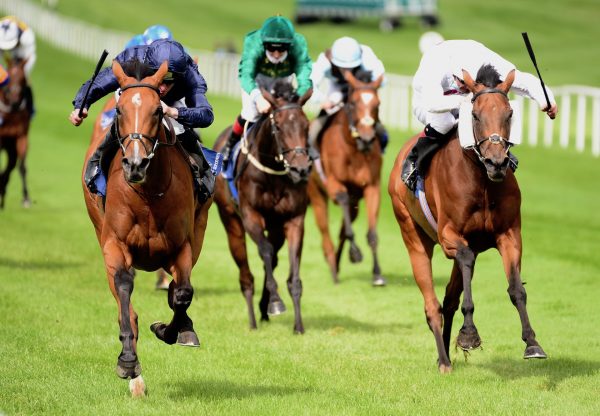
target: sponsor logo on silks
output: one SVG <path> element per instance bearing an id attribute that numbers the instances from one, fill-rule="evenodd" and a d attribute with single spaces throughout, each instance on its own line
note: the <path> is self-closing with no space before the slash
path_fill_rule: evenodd
<path id="1" fill-rule="evenodd" d="M 111 109 L 103 112 L 101 116 L 101 129 L 105 129 L 113 123 L 116 112 L 115 108 Z"/>
<path id="2" fill-rule="evenodd" d="M 220 153 L 207 148 L 203 146 L 202 149 L 205 157 L 211 167 L 211 171 L 213 175 L 217 175 L 221 172 L 222 168 L 223 160 L 223 155 Z"/>

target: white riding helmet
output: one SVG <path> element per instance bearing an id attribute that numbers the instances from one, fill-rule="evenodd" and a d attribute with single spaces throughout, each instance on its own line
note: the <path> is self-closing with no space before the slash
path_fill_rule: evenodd
<path id="1" fill-rule="evenodd" d="M 14 48 L 17 44 L 19 40 L 19 29 L 15 21 L 5 19 L 0 24 L 0 49 L 5 50 L 10 50 Z"/>
<path id="2" fill-rule="evenodd" d="M 359 43 L 354 39 L 350 37 L 343 37 L 336 40 L 333 44 L 331 50 L 331 62 L 338 67 L 347 69 L 357 67 L 362 64 L 362 49 Z"/>
<path id="3" fill-rule="evenodd" d="M 419 48 L 422 54 L 423 54 L 433 47 L 444 41 L 444 39 L 442 35 L 434 31 L 428 31 L 421 36 L 419 40 Z"/>

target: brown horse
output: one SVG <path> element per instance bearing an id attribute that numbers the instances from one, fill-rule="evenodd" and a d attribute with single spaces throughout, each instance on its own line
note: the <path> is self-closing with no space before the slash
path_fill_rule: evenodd
<path id="1" fill-rule="evenodd" d="M 377 92 L 382 82 L 383 76 L 372 82 L 361 81 L 348 72 L 346 78 L 349 84 L 348 99 L 343 108 L 334 115 L 322 135 L 320 149 L 322 165 L 326 180 L 323 181 L 315 168 L 309 181 L 308 192 L 322 239 L 322 249 L 335 283 L 339 282 L 338 276 L 340 260 L 345 241 L 350 241 L 350 258 L 352 262 L 362 262 L 362 255 L 354 239 L 352 224 L 358 214 L 358 205 L 361 198 L 365 198 L 368 222 L 367 240 L 373 254 L 373 266 L 372 285 L 383 286 L 386 282 L 381 273 L 377 252 L 377 244 L 378 240 L 376 227 L 380 203 L 380 182 L 382 159 L 380 143 L 376 138 L 375 124 L 378 120 L 378 109 L 380 103 Z M 339 235 L 340 241 L 336 252 L 330 235 L 328 223 L 328 197 L 342 208 L 343 220 Z"/>
<path id="2" fill-rule="evenodd" d="M 262 93 L 272 106 L 268 117 L 262 117 L 242 140 L 242 150 L 235 169 L 236 185 L 239 192 L 239 206 L 233 199 L 223 176 L 217 179 L 215 198 L 221 219 L 227 232 L 230 251 L 239 269 L 240 288 L 247 304 L 250 328 L 255 330 L 257 326 L 253 306 L 254 278 L 249 268 L 245 238 L 246 232 L 257 245 L 265 269 L 265 280 L 260 304 L 261 320 L 268 321 L 270 315 L 277 315 L 285 311 L 285 307 L 279 295 L 273 272 L 278 262 L 277 254 L 284 242 L 288 242 L 290 269 L 287 285 L 293 301 L 295 316 L 294 333 L 305 333 L 301 316 L 300 301 L 302 286 L 299 271 L 304 232 L 304 219 L 308 201 L 306 186 L 312 162 L 308 155 L 307 141 L 308 121 L 301 107 L 312 94 L 310 90 L 299 99 L 288 84 L 279 81 L 275 84 L 273 94 L 263 89 Z M 229 135 L 230 127 L 219 136 L 215 149 L 221 148 Z"/>
<path id="3" fill-rule="evenodd" d="M 118 62 L 114 60 L 112 69 L 122 90 L 117 106 L 116 131 L 121 150 L 110 163 L 104 208 L 100 197 L 90 194 L 82 178 L 85 202 L 103 252 L 109 286 L 118 304 L 120 332 L 119 337 L 122 343 L 122 350 L 119 356 L 116 370 L 119 377 L 132 379 L 130 387 L 134 393 L 143 394 L 144 386 L 137 354 L 138 325 L 137 316 L 130 301 L 136 269 L 151 271 L 164 267 L 174 278 L 169 287 L 168 302 L 174 313 L 172 321 L 168 324 L 157 322 L 150 327 L 156 336 L 168 344 L 176 343 L 198 347 L 199 341 L 187 312 L 193 296 L 193 289 L 190 283 L 191 271 L 199 256 L 202 246 L 209 208 L 212 199 L 201 205 L 195 196 L 190 168 L 183 150 L 173 133 L 162 126 L 163 114 L 157 87 L 168 70 L 167 61 L 151 76 L 134 78 L 126 75 Z M 105 131 L 96 130 L 86 157 L 86 164 L 96 146 L 103 138 Z"/>
<path id="4" fill-rule="evenodd" d="M 10 79 L 8 84 L 0 89 L 0 151 L 5 150 L 8 156 L 7 165 L 0 173 L 0 208 L 4 208 L 6 191 L 11 172 L 18 165 L 19 171 L 22 181 L 23 207 L 27 208 L 31 205 L 26 178 L 26 158 L 28 147 L 28 134 L 31 118 L 29 111 L 26 107 L 26 101 L 25 92 L 28 87 L 24 69 L 27 60 L 8 60 L 7 70 Z"/>
<path id="5" fill-rule="evenodd" d="M 520 209 L 521 195 L 515 176 L 508 167 L 508 158 L 511 108 L 506 94 L 514 81 L 514 71 L 510 71 L 503 83 L 493 67 L 485 66 L 479 70 L 476 81 L 464 70 L 464 82 L 473 94 L 473 133 L 476 143 L 471 150 L 463 150 L 456 135 L 433 156 L 428 174 L 423 181 L 427 201 L 437 225 L 437 229 L 427 221 L 414 196 L 400 179 L 403 160 L 417 139 L 413 138 L 401 149 L 390 175 L 389 190 L 395 212 L 410 259 L 414 276 L 424 298 L 427 323 L 434 335 L 438 353 L 438 366 L 441 373 L 450 372 L 449 346 L 453 317 L 459 305 L 461 292 L 465 291 L 462 306 L 464 323 L 458 334 L 457 343 L 464 351 L 480 347 L 481 341 L 473 320 L 474 308 L 471 289 L 471 282 L 477 255 L 490 248 L 496 248 L 502 257 L 508 284 L 508 293 L 519 314 L 522 327 L 522 338 L 526 344 L 524 358 L 546 358 L 545 353 L 536 340 L 526 309 L 526 294 L 520 275 L 522 250 Z M 440 244 L 445 255 L 455 262 L 441 307 L 434 291 L 431 263 L 435 243 Z"/>

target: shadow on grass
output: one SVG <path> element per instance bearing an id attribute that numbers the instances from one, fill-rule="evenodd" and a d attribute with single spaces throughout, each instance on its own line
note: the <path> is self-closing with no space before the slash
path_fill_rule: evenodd
<path id="1" fill-rule="evenodd" d="M 262 396 L 275 396 L 277 397 L 302 393 L 308 393 L 313 389 L 292 387 L 272 386 L 263 386 L 239 384 L 221 380 L 183 380 L 173 385 L 175 398 L 176 396 L 200 398 L 210 400 L 220 400 L 232 398 L 237 398 L 241 399 L 249 397 Z"/>
<path id="2" fill-rule="evenodd" d="M 545 388 L 552 391 L 564 381 L 574 377 L 596 377 L 600 371 L 600 362 L 596 361 L 581 360 L 559 357 L 561 358 L 550 358 L 546 360 L 528 360 L 523 366 L 523 360 L 503 358 L 492 362 L 477 366 L 492 371 L 505 380 L 515 380 L 528 377 L 540 377 L 545 379 Z"/>
<path id="3" fill-rule="evenodd" d="M 411 271 L 409 270 L 405 273 L 387 273 L 383 271 L 383 275 L 387 280 L 387 286 L 417 287 Z M 372 278 L 371 273 L 353 272 L 347 272 L 341 271 L 339 275 L 340 283 L 343 284 L 344 280 L 349 281 L 363 281 L 370 285 Z M 450 279 L 450 275 L 446 276 L 434 276 L 433 280 L 435 287 L 445 288 Z"/>
<path id="4" fill-rule="evenodd" d="M 0 267 L 6 267 L 15 269 L 30 270 L 57 270 L 80 267 L 83 263 L 62 261 L 62 262 L 50 260 L 37 260 L 27 259 L 27 260 L 8 258 L 0 257 Z"/>
<path id="5" fill-rule="evenodd" d="M 387 323 L 376 323 L 376 317 L 372 318 L 373 322 L 366 322 L 356 320 L 347 316 L 335 315 L 327 315 L 323 316 L 319 316 L 314 319 L 306 320 L 305 325 L 310 329 L 339 332 L 345 330 L 355 332 L 384 333 L 390 333 L 405 329 L 412 329 L 415 327 L 410 324 L 404 324 L 399 322 Z"/>

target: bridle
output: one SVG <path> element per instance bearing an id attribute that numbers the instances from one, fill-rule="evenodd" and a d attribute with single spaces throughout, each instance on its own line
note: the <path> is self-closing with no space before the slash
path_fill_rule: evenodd
<path id="1" fill-rule="evenodd" d="M 297 103 L 289 103 L 279 107 L 275 108 L 270 111 L 268 116 L 270 124 L 270 131 L 276 145 L 277 153 L 273 158 L 277 162 L 283 165 L 283 170 L 275 170 L 264 165 L 253 155 L 249 151 L 247 140 L 247 135 L 245 130 L 242 140 L 241 147 L 241 152 L 246 155 L 249 161 L 258 169 L 263 172 L 273 175 L 285 175 L 289 173 L 292 167 L 284 156 L 292 151 L 296 155 L 300 155 L 305 154 L 311 159 L 308 147 L 302 147 L 298 146 L 291 148 L 282 147 L 281 142 L 280 129 L 275 119 L 275 114 L 281 111 L 288 110 L 298 110 L 302 111 L 302 106 Z"/>
<path id="2" fill-rule="evenodd" d="M 479 159 L 483 164 L 486 158 L 481 154 L 480 145 L 487 141 L 495 145 L 501 145 L 506 146 L 505 153 L 507 156 L 512 145 L 508 140 L 497 133 L 493 133 L 487 137 L 478 140 L 476 133 L 474 124 L 473 127 L 473 136 L 475 140 L 475 145 L 471 147 L 476 154 Z M 486 88 L 474 94 L 471 100 L 471 102 L 473 105 L 477 98 L 484 94 L 494 93 L 495 94 L 500 94 L 504 96 L 508 101 L 508 96 L 506 92 L 503 91 L 496 88 Z"/>
<path id="3" fill-rule="evenodd" d="M 155 155 L 155 153 L 159 146 L 172 146 L 176 144 L 176 139 L 171 143 L 166 142 L 164 143 L 159 142 L 160 127 L 164 118 L 162 107 L 159 107 L 159 119 L 157 131 L 154 136 L 150 136 L 143 133 L 134 132 L 121 136 L 119 129 L 119 124 L 117 118 L 119 114 L 118 107 L 115 116 L 114 124 L 115 128 L 116 136 L 122 151 L 124 155 L 127 148 L 133 141 L 138 140 L 144 148 L 148 159 L 152 159 Z M 119 96 L 124 91 L 131 88 L 148 88 L 154 91 L 158 95 L 160 96 L 159 89 L 154 85 L 146 83 L 135 83 L 123 87 L 120 89 Z M 147 151 L 149 150 L 141 139 L 147 139 L 152 145 L 150 152 Z M 130 139 L 129 143 L 124 144 L 127 139 Z"/>
<path id="4" fill-rule="evenodd" d="M 345 111 L 348 119 L 351 136 L 353 138 L 357 141 L 363 141 L 356 127 L 356 123 L 354 119 L 353 112 L 355 104 L 348 99 L 344 106 Z M 366 85 L 362 85 L 364 86 L 352 87 L 348 94 L 348 98 L 353 91 L 362 90 L 368 90 L 373 91 L 376 95 L 376 88 Z M 365 121 L 365 118 L 358 121 L 363 121 L 363 124 L 367 125 L 371 125 L 375 124 L 376 120 L 369 116 Z"/>
<path id="5" fill-rule="evenodd" d="M 23 94 L 25 87 L 24 83 L 19 84 L 11 81 L 6 85 L 2 88 L 2 92 L 0 102 L 0 112 L 9 113 L 24 110 L 26 106 L 25 94 Z M 14 95 L 18 97 L 18 100 L 12 103 L 9 96 Z M 14 77 L 10 74 L 11 68 L 9 68 L 8 71 L 12 79 Z"/>

